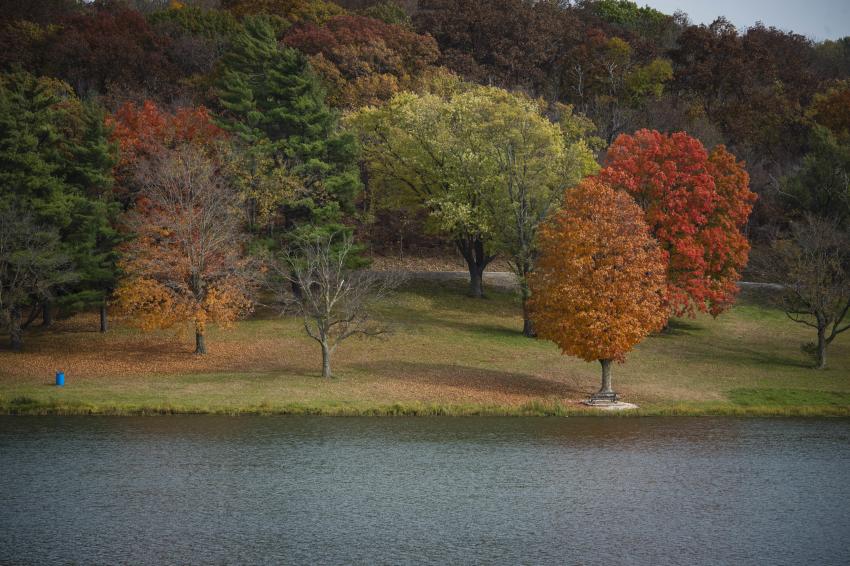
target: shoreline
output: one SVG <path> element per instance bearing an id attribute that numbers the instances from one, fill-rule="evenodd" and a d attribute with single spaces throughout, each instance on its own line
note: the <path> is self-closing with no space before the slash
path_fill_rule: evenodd
<path id="1" fill-rule="evenodd" d="M 387 417 L 576 417 L 607 418 L 662 417 L 700 417 L 799 418 L 850 417 L 850 406 L 834 405 L 807 405 L 793 406 L 771 405 L 743 406 L 725 402 L 704 402 L 644 405 L 632 410 L 608 411 L 577 405 L 543 401 L 516 406 L 504 405 L 401 403 L 366 405 L 314 405 L 294 403 L 278 405 L 264 405 L 233 407 L 226 406 L 156 405 L 134 405 L 71 403 L 18 398 L 10 400 L 0 400 L 0 415 L 7 416 L 152 416 L 183 415 L 252 416 Z"/>

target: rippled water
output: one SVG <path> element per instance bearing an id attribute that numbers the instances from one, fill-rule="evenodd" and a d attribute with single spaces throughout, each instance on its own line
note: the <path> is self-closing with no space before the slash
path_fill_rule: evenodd
<path id="1" fill-rule="evenodd" d="M 0 418 L 0 563 L 305 563 L 814 564 L 850 564 L 850 420 L 627 419 L 375 418 L 270 418 L 187 416 L 134 418 Z"/>

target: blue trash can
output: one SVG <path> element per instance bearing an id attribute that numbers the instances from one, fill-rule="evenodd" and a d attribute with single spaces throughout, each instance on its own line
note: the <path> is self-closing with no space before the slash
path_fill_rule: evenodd
<path id="1" fill-rule="evenodd" d="M 60 387 L 64 386 L 65 380 L 65 375 L 63 371 L 57 371 L 56 374 L 56 386 Z"/>

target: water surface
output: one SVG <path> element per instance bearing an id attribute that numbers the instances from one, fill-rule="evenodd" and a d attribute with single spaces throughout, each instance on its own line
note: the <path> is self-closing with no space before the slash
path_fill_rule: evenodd
<path id="1" fill-rule="evenodd" d="M 285 563 L 780 564 L 849 564 L 850 556 L 850 420 L 598 418 L 303 418 L 182 416 L 128 418 L 54 417 L 0 417 L 0 563 Z"/>

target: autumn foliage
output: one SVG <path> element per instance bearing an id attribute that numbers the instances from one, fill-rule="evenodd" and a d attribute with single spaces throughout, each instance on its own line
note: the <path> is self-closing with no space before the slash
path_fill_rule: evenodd
<path id="1" fill-rule="evenodd" d="M 645 218 L 654 236 L 662 246 L 667 264 L 668 298 L 671 313 L 677 315 L 694 315 L 696 311 L 708 312 L 715 316 L 730 307 L 737 293 L 736 283 L 748 259 L 749 244 L 742 230 L 746 224 L 756 197 L 749 189 L 749 178 L 742 164 L 721 145 L 708 154 L 700 141 L 682 132 L 666 135 L 655 131 L 641 130 L 632 135 L 620 135 L 608 150 L 605 168 L 598 173 L 601 181 L 632 196 L 645 212 Z"/>
<path id="2" fill-rule="evenodd" d="M 185 144 L 211 149 L 220 141 L 226 137 L 226 132 L 217 126 L 205 106 L 181 108 L 173 113 L 162 110 L 153 102 L 149 100 L 140 105 L 128 102 L 123 105 L 112 115 L 107 118 L 107 124 L 112 130 L 112 141 L 118 144 L 120 151 L 120 160 L 116 167 L 115 174 L 117 183 L 116 192 L 121 200 L 125 201 L 137 191 L 136 182 L 137 168 L 143 161 L 155 158 L 167 150 Z"/>
<path id="3" fill-rule="evenodd" d="M 562 208 L 545 223 L 539 234 L 540 254 L 529 280 L 532 291 L 531 306 L 537 335 L 555 342 L 564 353 L 586 360 L 624 360 L 625 354 L 650 333 L 661 329 L 667 322 L 665 264 L 660 246 L 650 234 L 641 210 L 629 195 L 611 188 L 594 178 L 588 178 L 575 188 L 566 191 Z"/>
<path id="4" fill-rule="evenodd" d="M 226 326 L 252 311 L 251 293 L 253 280 L 251 266 L 243 254 L 238 198 L 217 167 L 197 146 L 186 145 L 162 153 L 141 163 L 139 173 L 146 179 L 141 194 L 144 204 L 128 214 L 127 223 L 136 237 L 123 247 L 121 266 L 124 275 L 115 294 L 118 309 L 146 330 L 171 327 L 187 323 L 194 327 L 197 353 L 205 353 L 205 335 L 208 322 L 215 322 Z"/>
<path id="5" fill-rule="evenodd" d="M 331 18 L 322 26 L 307 24 L 293 28 L 284 39 L 285 43 L 300 50 L 310 56 L 311 65 L 319 72 L 329 89 L 328 100 L 332 105 L 349 108 L 384 102 L 401 89 L 411 87 L 414 79 L 436 62 L 439 52 L 435 41 L 430 36 L 418 34 L 405 27 L 362 16 L 345 15 Z"/>
<path id="6" fill-rule="evenodd" d="M 178 69 L 174 62 L 168 38 L 159 35 L 150 26 L 144 16 L 137 11 L 117 3 L 103 3 L 94 4 L 90 9 L 74 13 L 61 20 L 54 34 L 44 43 L 42 72 L 62 78 L 71 84 L 80 95 L 116 89 L 120 92 L 144 92 L 160 95 L 174 94 L 177 90 Z"/>

